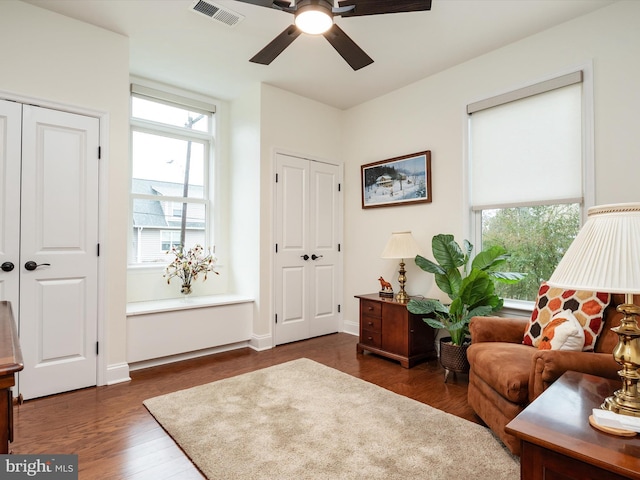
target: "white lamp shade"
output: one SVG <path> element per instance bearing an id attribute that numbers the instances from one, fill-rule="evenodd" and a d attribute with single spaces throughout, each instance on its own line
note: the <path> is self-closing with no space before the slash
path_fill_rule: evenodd
<path id="1" fill-rule="evenodd" d="M 381 255 L 382 258 L 401 259 L 405 259 L 414 258 L 416 255 L 421 254 L 420 248 L 411 233 L 411 231 L 407 231 L 405 232 L 395 232 L 393 233 Z"/>
<path id="2" fill-rule="evenodd" d="M 596 290 L 611 293 L 640 294 L 640 203 L 625 203 L 627 204 L 606 205 L 590 208 L 587 221 L 558 265 L 548 282 L 550 286 L 580 290 Z"/>

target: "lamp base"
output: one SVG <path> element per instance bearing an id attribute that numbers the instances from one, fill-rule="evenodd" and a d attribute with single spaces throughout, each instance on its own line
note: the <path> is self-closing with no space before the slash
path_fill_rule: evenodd
<path id="1" fill-rule="evenodd" d="M 636 398 L 628 399 L 624 399 L 624 393 L 622 390 L 618 390 L 611 396 L 606 398 L 601 406 L 602 410 L 607 410 L 619 414 L 640 417 L 640 400 Z"/>
<path id="2" fill-rule="evenodd" d="M 625 415 L 640 417 L 640 395 L 638 391 L 638 384 L 640 380 L 640 374 L 638 370 L 640 366 L 640 329 L 635 318 L 640 312 L 640 307 L 630 303 L 618 305 L 617 310 L 624 314 L 619 326 L 611 329 L 619 336 L 618 343 L 613 351 L 613 358 L 623 367 L 618 373 L 622 380 L 622 388 L 614 392 L 612 396 L 606 398 L 601 407 L 602 409 Z"/>
<path id="3" fill-rule="evenodd" d="M 398 303 L 408 303 L 408 302 L 410 298 L 409 297 L 404 290 L 405 289 L 401 289 L 399 293 L 397 294 L 395 298 Z"/>
<path id="4" fill-rule="evenodd" d="M 406 275 L 404 259 L 402 259 L 399 265 L 400 266 L 399 273 L 398 281 L 399 283 L 400 289 L 399 293 L 395 297 L 397 302 L 402 303 L 406 303 L 409 301 L 409 297 L 405 291 Z"/>

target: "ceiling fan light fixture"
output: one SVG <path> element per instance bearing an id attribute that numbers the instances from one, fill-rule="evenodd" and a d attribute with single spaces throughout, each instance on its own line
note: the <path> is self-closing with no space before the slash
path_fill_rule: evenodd
<path id="1" fill-rule="evenodd" d="M 330 3 L 323 0 L 301 0 L 298 4 L 295 14 L 294 21 L 295 25 L 303 32 L 309 34 L 322 34 L 329 30 L 333 25 L 333 16 Z"/>

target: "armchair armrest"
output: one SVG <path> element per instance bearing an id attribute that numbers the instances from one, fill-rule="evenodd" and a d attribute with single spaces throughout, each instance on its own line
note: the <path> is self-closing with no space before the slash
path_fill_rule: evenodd
<path id="1" fill-rule="evenodd" d="M 528 319 L 496 317 L 472 317 L 470 321 L 469 329 L 472 341 L 472 343 L 487 342 L 497 342 L 522 343 L 524 334 L 528 324 Z"/>
<path id="2" fill-rule="evenodd" d="M 533 401 L 538 396 L 564 373 L 570 370 L 608 378 L 619 379 L 617 372 L 622 368 L 613 358 L 612 353 L 602 353 L 575 351 L 541 350 L 534 354 L 529 382 L 529 400 Z"/>

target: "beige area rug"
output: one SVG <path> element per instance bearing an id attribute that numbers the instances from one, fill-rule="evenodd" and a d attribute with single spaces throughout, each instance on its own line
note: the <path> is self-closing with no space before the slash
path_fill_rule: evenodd
<path id="1" fill-rule="evenodd" d="M 494 480 L 519 479 L 519 464 L 486 428 L 438 410 L 308 359 L 301 359 L 147 400 L 143 404 L 204 474 L 210 479 L 308 479 L 312 480 L 363 479 L 433 479 L 484 478 Z"/>

